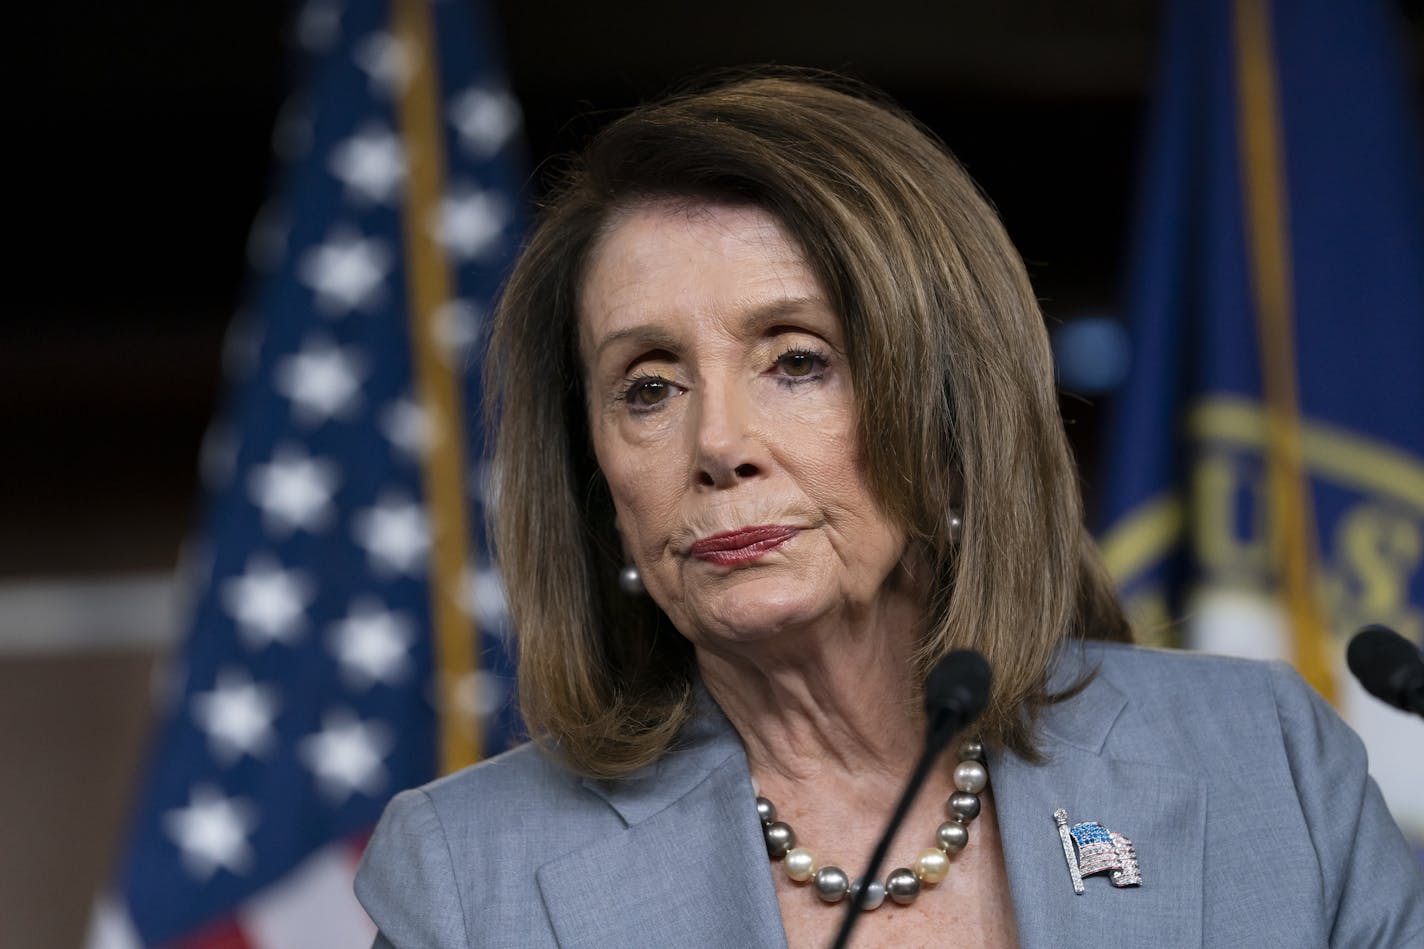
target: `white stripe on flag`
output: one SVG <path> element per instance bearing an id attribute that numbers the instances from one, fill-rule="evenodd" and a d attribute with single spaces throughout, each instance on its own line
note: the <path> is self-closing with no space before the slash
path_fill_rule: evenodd
<path id="1" fill-rule="evenodd" d="M 110 895 L 102 895 L 96 900 L 89 919 L 89 927 L 83 944 L 86 949 L 144 949 L 123 904 Z"/>
<path id="2" fill-rule="evenodd" d="M 337 843 L 321 850 L 284 878 L 265 890 L 238 910 L 238 922 L 252 949 L 308 949 L 314 945 L 336 949 L 369 949 L 377 931 L 354 896 L 352 886 L 359 855 L 349 843 Z"/>

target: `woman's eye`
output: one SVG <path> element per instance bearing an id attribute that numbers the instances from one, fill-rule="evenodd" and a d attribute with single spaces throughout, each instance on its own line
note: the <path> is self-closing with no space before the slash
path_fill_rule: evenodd
<path id="1" fill-rule="evenodd" d="M 807 378 L 814 375 L 826 367 L 828 361 L 821 354 L 811 351 L 791 350 L 778 357 L 776 364 L 784 376 L 792 378 Z"/>
<path id="2" fill-rule="evenodd" d="M 673 394 L 674 388 L 673 384 L 666 380 L 658 377 L 643 377 L 632 381 L 625 389 L 620 397 L 624 401 L 635 411 L 652 409 L 664 402 Z"/>
<path id="3" fill-rule="evenodd" d="M 664 381 L 649 380 L 638 384 L 632 390 L 632 401 L 636 404 L 642 406 L 651 406 L 663 401 L 667 396 L 670 387 Z"/>

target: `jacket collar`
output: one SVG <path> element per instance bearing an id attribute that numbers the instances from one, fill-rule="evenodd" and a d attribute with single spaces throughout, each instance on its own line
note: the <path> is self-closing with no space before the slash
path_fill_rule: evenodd
<path id="1" fill-rule="evenodd" d="M 1046 708 L 1039 723 L 1041 762 L 991 750 L 990 770 L 1020 941 L 1025 946 L 1067 944 L 1074 934 L 1092 934 L 1095 947 L 1160 944 L 1165 934 L 1175 946 L 1201 944 L 1202 861 L 1205 820 L 1204 784 L 1198 776 L 1142 762 L 1151 751 L 1113 745 L 1114 729 L 1133 716 L 1129 701 L 1099 666 L 1103 652 L 1080 644 L 1062 650 L 1050 685 L 1059 691 L 1095 672 L 1089 685 L 1072 698 Z M 613 782 L 584 782 L 621 817 L 625 829 L 541 866 L 536 877 L 560 945 L 667 945 L 669 919 L 677 920 L 678 942 L 691 945 L 786 946 L 786 940 L 760 830 L 753 819 L 754 795 L 741 740 L 709 695 L 698 686 L 697 712 L 673 753 L 628 778 Z M 1140 888 L 1117 889 L 1102 875 L 1086 878 L 1084 896 L 1074 895 L 1053 814 L 1061 806 L 1072 822 L 1096 820 L 1134 841 L 1145 882 Z"/>
<path id="2" fill-rule="evenodd" d="M 625 829 L 539 867 L 536 878 L 560 946 L 643 946 L 666 945 L 786 946 L 785 938 L 760 828 L 753 818 L 755 798 L 741 741 L 722 711 L 698 683 L 695 712 L 673 750 L 657 762 L 617 782 L 583 781 L 586 788 L 602 799 L 622 818 Z M 676 920 L 677 939 L 669 941 L 669 920 Z"/>

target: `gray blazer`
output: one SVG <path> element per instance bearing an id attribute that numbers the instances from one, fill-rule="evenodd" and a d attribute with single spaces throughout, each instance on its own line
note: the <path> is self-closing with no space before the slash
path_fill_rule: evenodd
<path id="1" fill-rule="evenodd" d="M 1046 760 L 1037 765 L 991 748 L 989 765 L 1018 930 L 1025 947 L 1383 947 L 1424 946 L 1424 872 L 1386 811 L 1358 739 L 1288 666 L 1101 644 L 1065 651 L 1054 678 L 1061 685 L 1087 667 L 1100 670 L 1088 689 L 1045 712 L 1040 732 Z M 371 841 L 356 880 L 356 893 L 380 930 L 377 947 L 747 947 L 786 945 L 742 744 L 706 693 L 677 750 L 626 780 L 580 780 L 528 745 L 393 799 Z M 1141 888 L 1115 889 L 1103 874 L 1085 879 L 1086 894 L 1074 895 L 1053 813 L 1062 806 L 1072 821 L 1095 820 L 1133 840 L 1143 877 Z M 873 944 L 873 916 L 858 931 L 861 944 Z"/>

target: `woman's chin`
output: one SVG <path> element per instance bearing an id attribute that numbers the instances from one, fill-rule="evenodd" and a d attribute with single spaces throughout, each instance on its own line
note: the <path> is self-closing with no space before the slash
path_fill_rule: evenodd
<path id="1" fill-rule="evenodd" d="M 724 641 L 751 643 L 775 638 L 804 627 L 829 611 L 830 605 L 814 583 L 788 583 L 786 577 L 767 576 L 748 578 L 737 584 L 709 593 L 705 600 L 690 599 L 687 605 L 692 609 L 694 622 L 708 634 Z"/>

